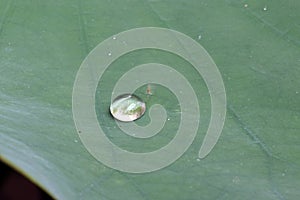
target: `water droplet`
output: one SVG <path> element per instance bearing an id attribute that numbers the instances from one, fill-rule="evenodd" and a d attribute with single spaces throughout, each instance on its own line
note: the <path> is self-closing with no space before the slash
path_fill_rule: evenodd
<path id="1" fill-rule="evenodd" d="M 13 48 L 9 45 L 7 48 L 6 46 L 4 50 L 7 52 L 12 52 L 13 50 Z"/>
<path id="2" fill-rule="evenodd" d="M 170 118 L 167 118 L 168 121 L 170 121 Z"/>
<path id="3" fill-rule="evenodd" d="M 263 9 L 263 11 L 267 11 L 267 7 L 266 5 Z"/>
<path id="4" fill-rule="evenodd" d="M 244 4 L 244 7 L 247 8 L 248 6 L 248 4 Z"/>
<path id="5" fill-rule="evenodd" d="M 109 51 L 108 56 L 111 56 L 113 54 L 110 52 Z"/>
<path id="6" fill-rule="evenodd" d="M 128 122 L 133 121 L 140 118 L 145 112 L 146 108 L 146 104 L 138 97 L 132 94 L 124 94 L 115 98 L 110 107 L 110 111 L 113 117 L 118 120 L 121 121 Z"/>
<path id="7" fill-rule="evenodd" d="M 233 183 L 238 184 L 240 182 L 240 178 L 237 176 L 235 176 L 232 180 Z"/>
<path id="8" fill-rule="evenodd" d="M 114 37 L 111 39 L 116 40 L 116 36 L 112 36 Z"/>

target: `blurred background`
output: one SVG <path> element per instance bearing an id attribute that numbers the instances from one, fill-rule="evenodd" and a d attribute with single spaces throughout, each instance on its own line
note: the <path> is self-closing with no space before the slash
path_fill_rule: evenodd
<path id="1" fill-rule="evenodd" d="M 34 200 L 52 200 L 52 198 L 46 193 L 29 180 L 9 166 L 0 160 L 0 199 L 3 200 L 19 200 L 23 199 Z"/>

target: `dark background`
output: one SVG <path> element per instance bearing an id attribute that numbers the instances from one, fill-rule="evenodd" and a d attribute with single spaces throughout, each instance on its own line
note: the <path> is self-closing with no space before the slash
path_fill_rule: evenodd
<path id="1" fill-rule="evenodd" d="M 52 200 L 52 198 L 46 193 L 29 180 L 25 177 L 6 164 L 4 163 L 0 160 L 0 200 L 19 200 L 23 199 L 30 200 Z"/>

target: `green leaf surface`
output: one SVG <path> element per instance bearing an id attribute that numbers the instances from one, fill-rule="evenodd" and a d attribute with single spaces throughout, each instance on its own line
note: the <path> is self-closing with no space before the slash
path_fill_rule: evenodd
<path id="1" fill-rule="evenodd" d="M 176 199 L 297 199 L 300 195 L 300 17 L 300 0 L 251 0 L 247 1 L 229 0 L 166 0 L 104 0 L 74 1 L 0 0 L 0 158 L 15 167 L 57 199 L 155 199 L 159 200 Z M 139 64 L 151 62 L 163 63 L 173 67 L 189 79 L 197 95 L 201 112 L 200 127 L 196 138 L 186 153 L 171 165 L 161 170 L 144 174 L 123 173 L 107 167 L 91 156 L 81 142 L 75 127 L 72 114 L 72 92 L 76 74 L 83 60 L 94 47 L 107 38 L 120 32 L 134 28 L 148 26 L 169 28 L 184 33 L 198 42 L 208 51 L 218 67 L 224 80 L 227 98 L 227 115 L 225 125 L 220 139 L 211 153 L 203 160 L 196 159 L 210 119 L 210 100 L 204 81 L 195 73 L 190 65 L 174 55 L 156 50 L 143 50 L 130 53 L 118 59 L 106 72 L 97 90 L 97 98 L 104 98 L 104 103 L 95 105 L 97 112 L 99 123 L 104 126 L 108 137 L 116 144 L 127 150 L 143 152 L 152 151 L 166 144 L 174 137 L 180 118 L 180 108 L 176 99 L 166 88 L 154 85 L 149 105 L 157 103 L 164 105 L 171 120 L 167 122 L 161 134 L 143 142 L 124 136 L 108 113 L 111 92 L 115 82 L 127 70 Z M 137 95 L 145 98 L 146 85 L 136 91 Z M 148 111 L 138 123 L 144 125 L 149 122 Z"/>

